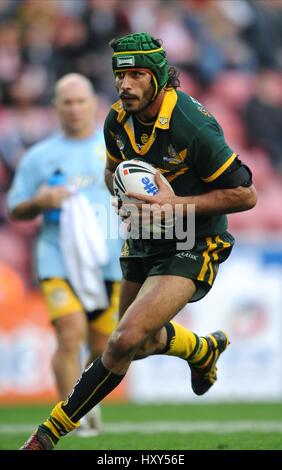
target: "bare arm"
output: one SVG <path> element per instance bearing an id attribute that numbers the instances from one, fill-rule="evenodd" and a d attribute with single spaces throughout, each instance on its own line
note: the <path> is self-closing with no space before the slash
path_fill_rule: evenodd
<path id="1" fill-rule="evenodd" d="M 113 189 L 113 175 L 119 163 L 107 158 L 106 163 L 104 178 L 105 178 L 105 182 L 108 188 L 112 195 L 114 194 Z"/>
<path id="2" fill-rule="evenodd" d="M 53 187 L 46 185 L 42 185 L 34 197 L 28 200 L 21 203 L 17 206 L 11 211 L 11 215 L 14 219 L 19 220 L 30 220 L 32 219 L 47 209 L 58 208 L 60 207 L 64 199 L 66 199 L 70 194 L 66 187 L 62 186 L 57 186 Z"/>
<path id="3" fill-rule="evenodd" d="M 135 193 L 129 193 L 128 196 L 136 198 L 151 204 L 155 204 L 162 206 L 165 204 L 170 204 L 177 210 L 177 204 L 184 208 L 184 214 L 189 210 L 189 204 L 195 205 L 195 212 L 199 215 L 204 215 L 225 214 L 244 211 L 252 208 L 256 205 L 257 197 L 255 189 L 253 185 L 249 187 L 244 187 L 240 186 L 233 189 L 228 189 L 212 190 L 209 192 L 201 195 L 180 197 L 174 194 L 161 179 L 157 172 L 155 179 L 159 189 L 159 191 L 156 196 L 149 196 L 139 195 Z"/>
<path id="4" fill-rule="evenodd" d="M 196 214 L 203 215 L 225 214 L 244 211 L 251 209 L 256 205 L 257 199 L 256 191 L 253 185 L 249 187 L 244 187 L 240 186 L 236 188 L 230 189 L 213 190 L 207 193 L 198 196 L 184 197 L 178 197 L 177 204 L 184 204 L 187 208 L 187 204 L 194 204 L 195 208 Z"/>
<path id="5" fill-rule="evenodd" d="M 30 220 L 34 218 L 41 213 L 41 209 L 38 206 L 34 198 L 24 202 L 20 204 L 13 209 L 10 214 L 13 219 L 18 220 Z"/>

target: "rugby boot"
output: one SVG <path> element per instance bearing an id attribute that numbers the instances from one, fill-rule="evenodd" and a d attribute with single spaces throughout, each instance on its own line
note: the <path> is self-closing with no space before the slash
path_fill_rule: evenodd
<path id="1" fill-rule="evenodd" d="M 193 392 L 197 395 L 202 395 L 206 393 L 215 382 L 217 379 L 217 369 L 216 364 L 218 360 L 221 353 L 226 350 L 227 347 L 230 343 L 228 337 L 224 332 L 219 330 L 204 337 L 207 340 L 209 348 L 207 354 L 198 362 L 193 364 L 188 361 L 194 358 L 190 357 L 187 361 L 189 366 L 191 370 L 191 380 L 192 388 Z"/>
<path id="2" fill-rule="evenodd" d="M 55 445 L 52 441 L 49 435 L 41 429 L 39 427 L 29 438 L 23 445 L 20 449 L 21 450 L 33 450 L 37 451 L 44 450 L 51 450 L 53 449 Z"/>

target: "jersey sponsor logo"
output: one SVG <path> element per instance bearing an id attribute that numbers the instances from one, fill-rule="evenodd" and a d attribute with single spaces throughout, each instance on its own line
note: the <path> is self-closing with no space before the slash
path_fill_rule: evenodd
<path id="1" fill-rule="evenodd" d="M 157 186 L 147 177 L 143 177 L 141 180 L 141 181 L 143 184 L 144 189 L 148 194 L 152 194 L 153 195 L 157 194 L 158 190 Z"/>
<path id="2" fill-rule="evenodd" d="M 145 133 L 141 135 L 141 142 L 143 143 L 140 143 L 136 142 L 136 145 L 139 151 L 141 151 L 144 145 L 148 142 L 149 138 L 149 136 Z"/>
<path id="3" fill-rule="evenodd" d="M 211 118 L 212 116 L 210 112 L 196 99 L 191 96 L 190 97 L 193 103 L 197 105 L 197 110 L 199 111 L 206 116 Z"/>
<path id="4" fill-rule="evenodd" d="M 190 97 L 193 103 L 201 106 L 202 107 L 204 106 L 196 99 L 191 96 Z"/>
<path id="5" fill-rule="evenodd" d="M 147 143 L 149 139 L 148 135 L 144 133 L 144 134 L 141 135 L 141 140 L 142 144 L 146 144 Z"/>
<path id="6" fill-rule="evenodd" d="M 117 67 L 132 66 L 136 65 L 135 64 L 135 57 L 133 56 L 126 56 L 124 57 L 118 57 L 117 60 Z"/>
<path id="7" fill-rule="evenodd" d="M 197 107 L 198 111 L 199 111 L 204 115 L 210 118 L 212 117 L 212 116 L 207 109 L 201 106 L 199 106 Z"/>
<path id="8" fill-rule="evenodd" d="M 193 254 L 189 251 L 184 251 L 179 253 L 178 253 L 174 256 L 176 256 L 182 259 L 185 258 L 187 258 L 192 259 L 196 261 L 198 258 L 198 256 Z"/>

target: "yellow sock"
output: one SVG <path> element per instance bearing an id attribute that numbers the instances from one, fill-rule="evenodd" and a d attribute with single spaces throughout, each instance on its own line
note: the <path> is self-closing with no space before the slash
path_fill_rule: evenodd
<path id="1" fill-rule="evenodd" d="M 209 362 L 211 353 L 208 342 L 207 342 L 206 338 L 202 337 L 198 337 L 199 339 L 199 346 L 198 350 L 196 350 L 188 360 L 189 363 L 199 367 L 205 367 L 205 365 Z"/>
<path id="2" fill-rule="evenodd" d="M 62 401 L 55 406 L 51 412 L 50 417 L 42 424 L 49 429 L 54 436 L 58 439 L 62 436 L 70 432 L 81 424 L 79 421 L 75 423 L 68 417 L 61 407 L 64 402 Z"/>
<path id="3" fill-rule="evenodd" d="M 179 357 L 188 360 L 190 355 L 191 359 L 190 363 L 196 363 L 202 359 L 206 355 L 208 351 L 208 343 L 206 339 L 197 335 L 191 331 L 185 328 L 181 325 L 173 321 L 169 321 L 172 328 L 171 338 L 168 338 L 169 342 L 168 348 L 165 354 Z"/>

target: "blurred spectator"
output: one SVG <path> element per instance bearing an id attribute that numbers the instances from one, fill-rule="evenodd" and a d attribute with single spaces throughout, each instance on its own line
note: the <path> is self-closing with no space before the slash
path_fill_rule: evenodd
<path id="1" fill-rule="evenodd" d="M 253 15 L 250 6 L 246 0 L 229 0 L 228 2 L 220 0 L 205 0 L 198 2 L 195 0 L 184 0 L 182 15 L 184 25 L 190 32 L 195 42 L 195 56 L 192 61 L 193 65 L 193 73 L 203 86 L 206 87 L 215 80 L 223 70 L 242 70 L 246 71 L 253 70 L 256 65 L 256 61 L 253 51 L 241 37 L 241 33 L 251 20 Z"/>
<path id="2" fill-rule="evenodd" d="M 13 17 L 16 11 L 21 0 L 1 0 L 0 5 L 0 21 L 4 21 L 8 20 L 12 17 Z"/>
<path id="3" fill-rule="evenodd" d="M 282 70 L 282 3 L 278 0 L 249 0 L 253 11 L 253 18 L 252 20 L 242 33 L 242 36 L 255 53 L 258 62 L 258 66 L 264 68 L 274 68 L 278 67 Z"/>
<path id="4" fill-rule="evenodd" d="M 11 103 L 22 106 L 29 106 L 36 103 L 44 104 L 49 96 L 49 86 L 48 74 L 45 68 L 38 66 L 26 66 L 22 71 L 17 78 L 10 87 L 9 92 Z"/>
<path id="5" fill-rule="evenodd" d="M 85 61 L 85 55 L 87 52 L 87 40 L 88 38 L 86 25 L 79 18 L 68 16 L 70 17 L 61 17 L 58 21 L 58 26 L 55 37 L 55 60 L 53 64 L 56 76 L 60 77 L 69 72 L 77 72 L 83 69 L 83 65 Z"/>
<path id="6" fill-rule="evenodd" d="M 5 104 L 9 104 L 9 87 L 18 76 L 22 65 L 19 29 L 15 21 L 9 21 L 5 23 L 0 23 L 0 81 L 1 85 L 0 92 L 0 100 Z"/>
<path id="7" fill-rule="evenodd" d="M 97 51 L 101 51 L 107 48 L 108 43 L 112 38 L 121 36 L 129 32 L 130 28 L 129 18 L 122 4 L 119 0 L 88 0 L 87 8 L 83 17 L 89 33 L 89 45 Z"/>
<path id="8" fill-rule="evenodd" d="M 68 16 L 77 16 L 81 15 L 84 11 L 86 7 L 87 0 L 81 0 L 77 1 L 69 0 L 65 0 L 63 1 L 57 1 L 57 10 L 59 10 L 59 14 L 65 15 Z"/>
<path id="9" fill-rule="evenodd" d="M 96 89 L 102 93 L 111 96 L 115 100 L 115 95 L 113 91 L 113 81 L 112 76 L 108 72 L 111 68 L 111 54 L 108 45 L 110 40 L 115 37 L 119 37 L 123 35 L 131 32 L 130 23 L 127 11 L 127 2 L 124 3 L 118 0 L 88 0 L 86 10 L 82 17 L 82 19 L 87 29 L 87 38 L 88 36 L 87 47 L 88 53 L 81 62 L 82 67 L 79 72 L 86 74 L 92 81 Z"/>
<path id="10" fill-rule="evenodd" d="M 281 90 L 282 80 L 281 74 L 277 74 L 274 70 L 263 70 L 257 76 L 254 94 L 246 105 L 244 112 L 247 142 L 250 146 L 263 148 L 269 156 L 274 166 L 278 168 L 282 171 L 282 94 Z"/>
<path id="11" fill-rule="evenodd" d="M 37 23 L 50 25 L 55 22 L 56 18 L 58 14 L 58 1 L 54 0 L 42 1 L 40 2 L 32 0 L 22 0 L 18 3 L 18 7 L 16 15 L 19 22 L 23 27 L 23 28 L 28 29 L 31 25 L 31 27 Z"/>
<path id="12" fill-rule="evenodd" d="M 189 67 L 189 63 L 194 63 L 197 56 L 197 45 L 193 37 L 188 28 L 186 28 L 182 21 L 181 14 L 181 10 L 175 8 L 173 3 L 163 4 L 163 6 L 158 13 L 157 22 L 154 29 L 154 35 L 159 38 L 163 38 L 164 45 L 166 49 L 169 63 L 178 67 Z M 177 36 L 177 42 L 175 39 Z"/>
<path id="13" fill-rule="evenodd" d="M 24 150 L 21 140 L 17 132 L 14 132 L 9 135 L 5 135 L 3 128 L 0 137 L 0 225 L 7 223 L 6 196 L 6 192 L 7 192 L 12 181 L 15 169 L 17 165 Z"/>
<path id="14" fill-rule="evenodd" d="M 149 33 L 153 34 L 157 26 L 159 13 L 162 7 L 162 0 L 150 0 L 150 2 L 142 0 L 135 0 L 131 2 L 127 2 L 127 11 L 129 16 L 132 32 L 145 30 Z M 146 27 L 143 26 L 146 25 Z"/>

